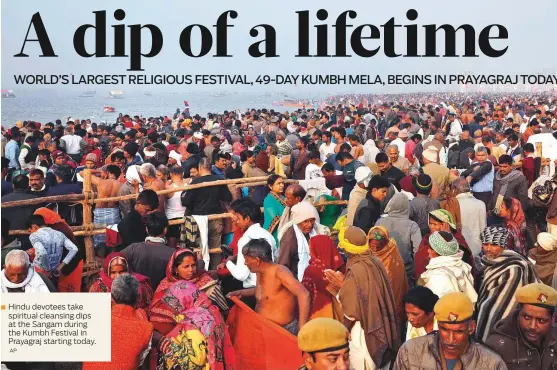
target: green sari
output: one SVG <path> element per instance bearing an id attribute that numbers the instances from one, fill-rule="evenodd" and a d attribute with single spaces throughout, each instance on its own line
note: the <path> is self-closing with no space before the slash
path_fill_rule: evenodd
<path id="1" fill-rule="evenodd" d="M 278 226 L 281 217 L 286 206 L 285 202 L 283 197 L 279 197 L 272 193 L 269 193 L 265 198 L 263 203 L 264 211 L 264 221 L 263 228 L 273 235 L 278 247 Z"/>
<path id="2" fill-rule="evenodd" d="M 342 207 L 338 205 L 328 205 L 322 206 L 317 208 L 320 218 L 320 224 L 326 226 L 331 229 L 332 229 L 338 218 L 342 212 Z M 317 203 L 324 201 L 334 201 L 339 200 L 333 196 L 327 195 L 322 195 L 317 198 Z"/>

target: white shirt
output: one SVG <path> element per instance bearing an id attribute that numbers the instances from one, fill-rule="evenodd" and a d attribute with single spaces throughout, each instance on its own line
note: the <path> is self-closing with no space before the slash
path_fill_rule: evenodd
<path id="1" fill-rule="evenodd" d="M 391 142 L 391 145 L 395 145 L 398 147 L 399 151 L 399 156 L 404 157 L 405 157 L 405 144 L 406 144 L 402 139 L 398 138 L 397 138 Z"/>
<path id="2" fill-rule="evenodd" d="M 80 145 L 81 137 L 77 135 L 65 135 L 60 138 L 65 142 L 66 146 L 65 144 L 66 153 L 72 155 L 81 153 L 80 152 Z"/>
<path id="3" fill-rule="evenodd" d="M 332 154 L 334 154 L 334 150 L 336 145 L 334 143 L 330 142 L 328 146 L 324 143 L 321 144 L 319 148 L 319 151 L 321 156 L 321 160 L 325 162 L 328 156 Z"/>
<path id="4" fill-rule="evenodd" d="M 243 288 L 251 288 L 256 286 L 256 274 L 251 272 L 250 271 L 245 264 L 245 259 L 241 249 L 251 240 L 264 238 L 271 245 L 273 260 L 273 262 L 276 261 L 276 257 L 278 251 L 274 237 L 258 223 L 255 223 L 248 228 L 238 242 L 238 249 L 237 262 L 236 264 L 231 261 L 227 261 L 226 266 L 234 278 L 243 282 Z"/>
<path id="5" fill-rule="evenodd" d="M 461 213 L 462 233 L 473 255 L 477 256 L 481 253 L 482 244 L 480 240 L 480 235 L 487 225 L 486 214 L 486 207 L 483 201 L 477 199 L 470 193 L 463 193 L 456 196 L 459 203 Z"/>
<path id="6" fill-rule="evenodd" d="M 321 171 L 321 167 L 316 165 L 317 164 L 310 163 L 306 166 L 305 173 L 305 180 L 312 180 L 323 176 Z"/>

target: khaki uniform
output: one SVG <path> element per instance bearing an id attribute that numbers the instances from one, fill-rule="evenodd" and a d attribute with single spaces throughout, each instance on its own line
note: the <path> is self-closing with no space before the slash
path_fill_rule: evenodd
<path id="1" fill-rule="evenodd" d="M 537 349 L 526 342 L 521 333 L 518 324 L 518 317 L 519 311 L 517 310 L 511 315 L 497 323 L 494 328 L 492 334 L 489 335 L 486 341 L 486 345 L 501 356 L 507 365 L 509 370 L 516 370 L 529 369 L 544 370 L 557 369 L 557 328 L 553 327 L 543 344 L 541 349 Z"/>

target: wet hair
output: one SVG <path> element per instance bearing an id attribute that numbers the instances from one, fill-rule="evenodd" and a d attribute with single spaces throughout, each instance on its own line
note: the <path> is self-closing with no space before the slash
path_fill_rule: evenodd
<path id="1" fill-rule="evenodd" d="M 39 215 L 30 215 L 26 221 L 26 226 L 28 229 L 32 227 L 34 225 L 41 227 L 45 225 L 45 222 L 43 217 Z"/>
<path id="2" fill-rule="evenodd" d="M 378 163 L 387 163 L 389 162 L 389 158 L 387 154 L 383 152 L 379 152 L 376 156 L 375 158 L 375 162 Z"/>
<path id="3" fill-rule="evenodd" d="M 116 304 L 122 304 L 134 307 L 136 305 L 139 294 L 139 282 L 133 275 L 129 274 L 122 274 L 115 278 L 112 284 L 111 291 L 111 295 L 113 299 Z"/>
<path id="4" fill-rule="evenodd" d="M 154 191 L 150 189 L 147 189 L 138 194 L 137 203 L 145 205 L 147 205 L 152 209 L 157 209 L 159 206 L 159 201 L 158 196 L 155 191 Z"/>
<path id="5" fill-rule="evenodd" d="M 257 223 L 261 222 L 262 218 L 261 208 L 250 199 L 245 198 L 243 199 L 237 199 L 230 205 L 230 209 L 234 212 L 239 214 L 244 218 L 249 217 L 252 222 Z"/>
<path id="6" fill-rule="evenodd" d="M 112 164 L 106 166 L 106 172 L 107 172 L 114 175 L 117 178 L 119 178 L 121 174 L 121 169 L 117 166 Z"/>
<path id="7" fill-rule="evenodd" d="M 147 231 L 150 236 L 158 236 L 163 234 L 166 227 L 168 227 L 168 220 L 165 214 L 161 212 L 152 212 L 147 217 Z"/>
<path id="8" fill-rule="evenodd" d="M 429 289 L 423 286 L 416 286 L 408 291 L 403 298 L 403 304 L 411 304 L 417 307 L 422 310 L 426 313 L 432 313 L 435 305 L 440 298 Z"/>
<path id="9" fill-rule="evenodd" d="M 254 258 L 258 258 L 265 262 L 269 263 L 272 262 L 272 247 L 266 239 L 262 238 L 260 239 L 252 239 L 243 247 L 242 252 L 245 256 L 248 256 Z"/>

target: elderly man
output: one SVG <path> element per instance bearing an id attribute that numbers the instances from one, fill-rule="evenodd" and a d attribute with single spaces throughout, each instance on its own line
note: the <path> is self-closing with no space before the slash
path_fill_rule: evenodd
<path id="1" fill-rule="evenodd" d="M 2 293 L 35 293 L 56 291 L 50 280 L 34 270 L 34 266 L 29 262 L 29 256 L 25 251 L 19 250 L 13 250 L 6 254 L 5 263 L 5 267 L 2 271 L 0 284 Z"/>
<path id="2" fill-rule="evenodd" d="M 399 169 L 406 175 L 410 166 L 410 162 L 404 156 L 400 154 L 399 148 L 393 141 L 393 144 L 389 145 L 386 150 L 386 154 L 388 155 L 391 165 Z"/>
<path id="3" fill-rule="evenodd" d="M 470 299 L 463 293 L 457 292 L 447 294 L 439 299 L 434 308 L 435 318 L 438 324 L 439 330 L 432 335 L 427 335 L 412 339 L 404 343 L 398 353 L 393 370 L 430 369 L 458 369 L 493 370 L 506 370 L 507 368 L 501 357 L 487 348 L 473 341 L 472 336 L 476 328 L 476 323 L 473 318 L 474 306 Z"/>
<path id="4" fill-rule="evenodd" d="M 487 225 L 486 208 L 485 203 L 480 200 L 476 199 L 470 191 L 470 184 L 463 178 L 458 178 L 451 183 L 451 194 L 454 198 L 448 200 L 446 203 L 442 203 L 442 207 L 450 212 L 456 217 L 457 223 L 461 227 L 461 232 L 474 256 L 479 256 L 482 246 L 480 240 L 480 235 Z"/>
<path id="5" fill-rule="evenodd" d="M 165 183 L 156 177 L 156 169 L 154 165 L 150 163 L 145 163 L 140 166 L 139 173 L 142 180 L 143 188 L 152 190 L 156 192 L 166 189 Z M 158 195 L 159 205 L 157 211 L 165 213 L 166 199 L 166 195 Z"/>
<path id="6" fill-rule="evenodd" d="M 92 362 L 83 364 L 83 370 L 129 370 L 141 368 L 141 367 L 151 348 L 151 344 L 153 335 L 153 326 L 147 319 L 145 312 L 139 312 L 134 309 L 138 299 L 139 291 L 139 284 L 136 278 L 129 274 L 124 274 L 115 278 L 112 284 L 111 293 L 113 304 L 111 310 L 111 348 L 112 358 L 110 362 Z"/>
<path id="7" fill-rule="evenodd" d="M 285 201 L 286 205 L 280 219 L 277 231 L 280 233 L 284 226 L 289 223 L 292 219 L 292 215 L 291 211 L 292 207 L 299 203 L 303 201 L 307 194 L 305 190 L 300 184 L 294 184 L 287 187 L 285 193 Z"/>
<path id="8" fill-rule="evenodd" d="M 354 222 L 354 218 L 356 213 L 357 208 L 361 201 L 365 199 L 368 193 L 367 187 L 373 175 L 372 171 L 367 166 L 363 166 L 356 169 L 355 174 L 355 178 L 356 184 L 350 194 L 347 209 L 347 213 L 346 226 L 352 226 Z"/>
<path id="9" fill-rule="evenodd" d="M 402 158 L 406 158 L 406 154 L 405 150 L 406 144 L 407 141 L 409 136 L 408 134 L 408 130 L 404 129 L 398 133 L 398 137 L 390 143 L 392 144 L 390 145 L 396 145 L 398 149 L 398 152 Z M 399 169 L 403 170 L 402 168 Z"/>
<path id="10" fill-rule="evenodd" d="M 471 164 L 470 168 L 460 174 L 471 185 L 471 189 L 474 197 L 480 200 L 486 204 L 486 207 L 488 207 L 491 199 L 493 190 L 494 170 L 494 166 L 488 158 L 487 149 L 484 147 L 477 147 L 475 154 L 475 161 Z"/>
<path id="11" fill-rule="evenodd" d="M 489 226 L 482 232 L 481 239 L 484 256 L 481 261 L 485 269 L 482 283 L 479 290 L 477 305 L 477 320 L 478 326 L 477 337 L 480 342 L 485 342 L 498 321 L 507 317 L 517 306 L 515 294 L 520 287 L 526 284 L 539 282 L 532 264 L 523 256 L 513 251 L 507 249 L 508 230 L 500 226 Z"/>
<path id="12" fill-rule="evenodd" d="M 234 296 L 243 297 L 256 296 L 256 312 L 295 335 L 308 322 L 310 307 L 310 294 L 285 266 L 273 263 L 271 246 L 266 239 L 253 239 L 246 244 L 242 251 L 245 259 L 245 263 L 249 270 L 257 275 L 256 287 L 233 292 L 227 296 Z"/>
<path id="13" fill-rule="evenodd" d="M 327 235 L 329 232 L 328 228 L 319 224 L 319 216 L 314 206 L 307 202 L 301 202 L 292 207 L 292 221 L 285 225 L 283 229 L 279 231 L 278 239 L 280 244 L 277 263 L 288 267 L 297 278 L 301 282 L 305 271 L 309 263 L 310 256 L 309 247 L 309 240 L 316 235 Z"/>
<path id="14" fill-rule="evenodd" d="M 439 152 L 435 146 L 430 146 L 427 150 L 423 151 L 422 156 L 424 165 L 423 168 L 423 173 L 429 175 L 437 186 L 438 190 L 438 198 L 442 200 L 446 199 L 450 182 L 454 180 L 457 177 L 444 165 L 439 164 Z"/>
<path id="15" fill-rule="evenodd" d="M 346 327 L 338 321 L 330 318 L 317 318 L 310 321 L 302 327 L 298 334 L 298 346 L 302 353 L 304 360 L 304 365 L 298 370 L 327 370 L 331 369 L 340 370 L 346 370 L 350 369 L 349 349 L 349 333 Z"/>
<path id="16" fill-rule="evenodd" d="M 548 370 L 557 368 L 557 328 L 553 327 L 557 302 L 557 291 L 547 285 L 537 283 L 524 286 L 518 289 L 515 295 L 520 307 L 506 318 L 497 323 L 485 344 L 501 356 L 510 370 L 533 369 Z"/>

